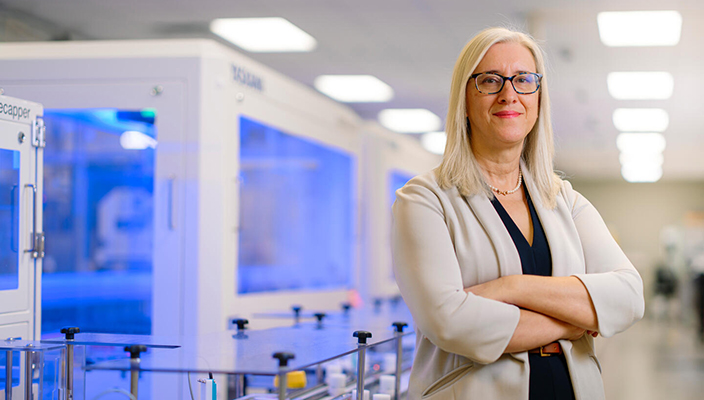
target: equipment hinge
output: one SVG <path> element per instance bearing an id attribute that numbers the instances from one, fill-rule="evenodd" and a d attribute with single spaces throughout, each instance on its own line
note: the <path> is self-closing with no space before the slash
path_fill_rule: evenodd
<path id="1" fill-rule="evenodd" d="M 45 236 L 44 232 L 34 233 L 34 244 L 33 249 L 31 256 L 36 259 L 39 258 L 44 258 L 45 254 Z"/>
<path id="2" fill-rule="evenodd" d="M 46 146 L 45 133 L 46 130 L 44 122 L 43 117 L 37 116 L 35 120 L 33 121 L 32 126 L 32 144 L 34 147 L 43 148 Z"/>

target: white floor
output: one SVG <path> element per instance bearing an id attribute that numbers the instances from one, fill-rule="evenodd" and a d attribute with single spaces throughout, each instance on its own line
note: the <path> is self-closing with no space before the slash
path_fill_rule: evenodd
<path id="1" fill-rule="evenodd" d="M 601 363 L 607 399 L 612 400 L 699 400 L 704 399 L 704 346 L 696 337 L 693 327 L 687 327 L 678 322 L 661 319 L 651 319 L 643 319 L 625 332 L 608 339 L 598 338 L 596 344 L 598 357 Z"/>

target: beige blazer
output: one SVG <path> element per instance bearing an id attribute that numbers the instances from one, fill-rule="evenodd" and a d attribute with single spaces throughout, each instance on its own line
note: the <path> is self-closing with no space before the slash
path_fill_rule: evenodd
<path id="1" fill-rule="evenodd" d="M 519 321 L 519 309 L 515 306 L 465 293 L 464 288 L 509 275 L 522 273 L 519 254 L 506 228 L 486 195 L 462 196 L 456 188 L 440 189 L 432 171 L 414 178 L 396 192 L 397 199 L 393 206 L 394 222 L 392 237 L 395 275 L 402 294 L 414 318 L 417 334 L 416 353 L 408 391 L 410 400 L 421 399 L 528 399 L 529 365 L 527 353 L 503 354 Z M 608 337 L 626 329 L 641 318 L 644 312 L 643 287 L 641 277 L 616 243 L 595 208 L 565 180 L 557 197 L 557 207 L 553 210 L 545 208 L 531 177 L 523 165 L 525 184 L 530 193 L 550 246 L 554 276 L 576 276 L 584 283 L 595 307 L 600 335 Z M 593 337 L 586 335 L 575 341 L 561 340 L 577 400 L 604 399 L 604 392 L 599 363 L 595 355 Z"/>

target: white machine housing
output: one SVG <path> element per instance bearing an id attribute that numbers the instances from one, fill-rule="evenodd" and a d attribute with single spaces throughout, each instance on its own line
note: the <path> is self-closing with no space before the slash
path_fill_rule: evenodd
<path id="1" fill-rule="evenodd" d="M 198 335 L 225 330 L 231 316 L 250 317 L 253 313 L 288 309 L 294 302 L 308 309 L 337 306 L 348 299 L 348 288 L 324 291 L 286 291 L 241 295 L 237 293 L 237 277 L 239 210 L 239 117 L 243 115 L 290 133 L 341 151 L 355 158 L 355 207 L 366 211 L 356 213 L 352 288 L 361 288 L 363 297 L 385 296 L 399 293 L 391 276 L 391 257 L 388 242 L 391 219 L 388 191 L 388 170 L 399 169 L 413 175 L 429 170 L 439 162 L 439 157 L 424 151 L 416 141 L 387 131 L 375 124 L 364 123 L 352 110 L 289 78 L 214 41 L 198 39 L 173 40 L 12 43 L 0 45 L 0 86 L 6 94 L 41 102 L 46 109 L 114 108 L 127 110 L 156 109 L 158 138 L 155 158 L 152 335 Z M 182 384 L 156 389 L 159 398 L 180 398 L 187 394 Z"/>
<path id="2" fill-rule="evenodd" d="M 41 315 L 41 276 L 44 247 L 42 228 L 43 164 L 42 150 L 44 142 L 43 108 L 41 104 L 7 96 L 0 95 L 0 150 L 13 152 L 13 165 L 11 171 L 3 170 L 3 191 L 8 190 L 5 180 L 16 172 L 17 182 L 11 190 L 3 193 L 3 200 L 11 198 L 14 206 L 3 206 L 3 213 L 12 213 L 12 217 L 7 220 L 3 217 L 3 242 L 11 236 L 15 245 L 3 246 L 3 264 L 7 263 L 3 278 L 5 283 L 0 289 L 0 340 L 4 341 L 11 338 L 29 340 L 39 339 Z M 25 396 L 26 377 L 21 375 L 19 385 L 14 387 L 12 395 L 15 399 Z M 6 382 L 0 388 L 0 395 L 5 399 Z M 20 370 L 24 370 L 26 361 L 22 356 L 20 362 Z M 6 380 L 4 371 L 2 381 Z"/>
<path id="3" fill-rule="evenodd" d="M 159 133 L 155 173 L 155 251 L 153 263 L 153 335 L 178 334 L 194 335 L 224 330 L 227 326 L 227 317 L 277 309 L 288 309 L 292 300 L 311 308 L 321 304 L 338 304 L 347 298 L 347 291 L 270 293 L 239 296 L 236 292 L 237 285 L 239 116 L 243 115 L 343 151 L 358 159 L 361 153 L 360 119 L 350 109 L 216 42 L 207 40 L 165 40 L 159 41 L 62 42 L 56 43 L 3 44 L 0 58 L 3 74 L 0 85 L 6 93 L 40 101 L 49 109 L 115 108 L 133 110 L 152 108 L 157 110 L 156 126 Z"/>
<path id="4" fill-rule="evenodd" d="M 392 202 L 391 192 L 392 188 L 391 175 L 396 172 L 411 177 L 430 171 L 440 163 L 441 157 L 425 150 L 417 140 L 404 135 L 393 133 L 374 123 L 369 122 L 364 125 L 363 176 L 363 204 L 364 216 L 362 226 L 362 275 L 366 281 L 360 286 L 365 301 L 369 302 L 378 299 L 401 295 L 393 277 L 391 248 Z"/>
<path id="5" fill-rule="evenodd" d="M 42 232 L 42 212 L 41 201 L 43 193 L 42 153 L 43 141 L 43 108 L 40 104 L 6 96 L 0 95 L 0 149 L 14 151 L 19 153 L 17 197 L 19 201 L 17 213 L 16 227 L 3 226 L 4 229 L 18 228 L 17 245 L 17 288 L 0 289 L 0 341 L 12 337 L 27 340 L 39 339 L 41 315 L 40 307 L 41 301 L 41 293 L 40 289 L 43 251 Z M 33 240 L 38 234 L 38 241 Z"/>

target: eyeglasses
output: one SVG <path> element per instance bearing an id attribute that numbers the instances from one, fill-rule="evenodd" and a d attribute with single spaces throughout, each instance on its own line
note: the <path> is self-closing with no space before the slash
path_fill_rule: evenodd
<path id="1" fill-rule="evenodd" d="M 510 77 L 506 77 L 495 73 L 484 72 L 486 73 L 477 73 L 470 76 L 470 79 L 475 78 L 475 88 L 481 93 L 486 94 L 495 94 L 502 91 L 506 81 L 510 81 L 517 94 L 530 94 L 534 93 L 540 88 L 541 74 L 533 73 L 520 73 Z"/>

